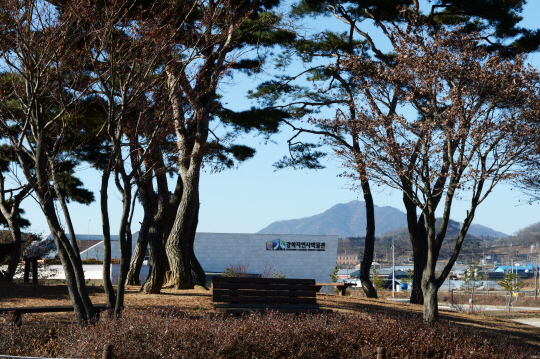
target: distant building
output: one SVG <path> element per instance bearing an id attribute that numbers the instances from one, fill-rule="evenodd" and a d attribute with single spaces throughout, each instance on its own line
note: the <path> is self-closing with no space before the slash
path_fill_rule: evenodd
<path id="1" fill-rule="evenodd" d="M 336 263 L 338 265 L 355 265 L 359 263 L 359 255 L 357 254 L 346 253 L 344 254 L 337 254 L 337 258 Z"/>
<path id="2" fill-rule="evenodd" d="M 280 272 L 288 278 L 295 278 L 314 279 L 318 282 L 328 282 L 331 274 L 335 267 L 335 260 L 337 251 L 338 235 L 267 234 L 204 233 L 198 232 L 195 238 L 194 251 L 201 265 L 206 272 L 221 273 L 227 268 L 237 265 L 248 265 L 250 274 L 271 274 L 266 272 L 275 270 Z"/>
<path id="3" fill-rule="evenodd" d="M 77 234 L 77 243 L 80 252 L 80 256 L 82 260 L 92 259 L 100 261 L 103 261 L 103 235 Z M 111 243 L 111 259 L 117 262 L 120 258 L 120 254 L 119 235 L 110 235 Z M 52 249 L 48 257 L 52 258 L 58 254 L 51 234 L 50 234 L 41 240 L 44 242 L 52 243 Z M 138 239 L 139 232 L 137 231 L 132 234 L 132 254 L 134 250 Z M 148 250 L 145 259 L 148 259 Z M 70 239 L 69 233 L 65 235 Z"/>
<path id="4" fill-rule="evenodd" d="M 337 250 L 338 236 L 330 235 L 245 234 L 231 233 L 209 233 L 197 232 L 195 237 L 194 252 L 205 272 L 215 274 L 220 274 L 228 268 L 236 266 L 243 266 L 251 274 L 272 275 L 275 270 L 289 278 L 314 279 L 318 282 L 327 282 L 330 274 L 335 268 L 334 260 Z M 103 243 L 100 235 L 77 235 L 79 246 L 81 259 L 90 259 L 103 260 Z M 118 236 L 111 235 L 111 257 L 115 263 L 120 258 L 120 253 Z M 132 235 L 132 253 L 135 247 L 140 233 L 135 231 Z M 147 268 L 143 268 L 142 272 L 147 272 Z M 113 266 L 113 275 L 116 269 Z"/>

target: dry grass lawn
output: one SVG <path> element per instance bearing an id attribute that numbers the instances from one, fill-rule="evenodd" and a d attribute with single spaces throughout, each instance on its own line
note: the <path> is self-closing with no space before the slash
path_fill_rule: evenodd
<path id="1" fill-rule="evenodd" d="M 440 311 L 442 320 L 454 322 L 460 326 L 472 328 L 481 331 L 489 336 L 503 334 L 511 337 L 520 342 L 532 344 L 540 347 L 540 328 L 518 323 L 510 320 L 509 314 L 496 313 L 486 314 L 471 314 L 448 311 Z M 158 294 L 151 295 L 139 293 L 139 286 L 126 286 L 125 306 L 134 309 L 141 309 L 152 307 L 172 306 L 187 311 L 212 311 L 211 295 L 210 291 L 201 289 L 189 290 L 181 290 L 167 289 Z M 66 287 L 62 285 L 22 285 L 0 284 L 0 308 L 13 307 L 42 306 L 55 305 L 66 305 L 71 304 Z M 371 313 L 379 312 L 386 313 L 422 313 L 422 306 L 395 302 L 383 299 L 369 299 L 358 297 L 344 297 L 328 294 L 317 294 L 317 300 L 321 306 L 335 311 Z M 47 313 L 34 315 L 35 319 L 48 322 L 48 325 L 75 323 L 75 319 L 73 313 Z M 88 286 L 93 303 L 105 303 L 105 298 L 102 286 Z M 540 317 L 540 313 L 530 312 L 514 312 L 511 317 Z M 25 315 L 22 324 L 32 322 L 32 315 Z"/>

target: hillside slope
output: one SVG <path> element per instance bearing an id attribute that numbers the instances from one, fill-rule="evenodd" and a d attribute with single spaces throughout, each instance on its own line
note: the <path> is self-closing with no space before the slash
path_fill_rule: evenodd
<path id="1" fill-rule="evenodd" d="M 300 234 L 323 235 L 337 235 L 341 238 L 354 237 L 365 237 L 366 217 L 365 202 L 356 200 L 347 203 L 337 204 L 322 213 L 313 216 L 296 219 L 277 221 L 262 229 L 256 233 L 265 234 Z M 386 206 L 382 207 L 375 206 L 375 212 L 376 228 L 375 235 L 378 237 L 387 237 L 403 235 L 408 237 L 406 217 L 405 213 L 393 207 Z M 468 235 L 477 237 L 496 238 L 503 238 L 508 236 L 503 233 L 481 225 L 473 223 L 469 230 Z M 451 219 L 449 229 L 450 238 L 453 236 L 455 231 L 459 231 L 460 224 Z"/>
<path id="2" fill-rule="evenodd" d="M 314 216 L 297 219 L 278 221 L 271 224 L 258 232 L 262 234 L 302 234 L 325 235 L 337 235 L 341 238 L 348 237 L 358 237 L 365 236 L 366 220 L 365 202 L 361 201 L 351 201 L 350 203 L 338 204 L 323 212 Z M 386 206 L 382 207 L 375 206 L 376 233 L 377 236 L 387 231 L 401 227 L 406 226 L 406 214 L 395 208 Z"/>

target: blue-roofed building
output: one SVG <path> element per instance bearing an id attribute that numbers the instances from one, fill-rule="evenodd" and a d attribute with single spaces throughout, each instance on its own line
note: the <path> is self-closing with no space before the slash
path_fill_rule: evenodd
<path id="1" fill-rule="evenodd" d="M 531 278 L 534 274 L 534 265 L 530 264 L 513 266 L 509 265 L 501 265 L 493 269 L 486 271 L 487 274 L 490 275 L 492 274 L 498 277 L 503 277 L 507 273 L 517 273 L 518 276 L 524 278 Z"/>

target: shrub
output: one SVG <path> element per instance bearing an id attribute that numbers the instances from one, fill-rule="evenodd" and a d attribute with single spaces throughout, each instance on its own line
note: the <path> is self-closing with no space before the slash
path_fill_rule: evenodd
<path id="1" fill-rule="evenodd" d="M 0 348 L 2 353 L 15 353 L 28 356 L 41 355 L 80 358 L 100 358 L 104 343 L 113 344 L 116 358 L 259 358 L 374 358 L 376 347 L 385 346 L 389 358 L 408 356 L 412 358 L 529 358 L 536 353 L 534 348 L 515 344 L 503 336 L 487 338 L 447 322 L 425 325 L 419 315 L 387 315 L 366 313 L 350 314 L 290 315 L 271 313 L 266 315 L 252 314 L 239 317 L 225 317 L 211 313 L 186 313 L 170 307 L 160 309 L 136 310 L 126 310 L 121 319 L 102 318 L 98 323 L 85 328 L 74 326 L 61 327 L 53 334 L 33 326 L 18 328 L 5 326 L 0 333 Z"/>
<path id="2" fill-rule="evenodd" d="M 268 259 L 264 267 L 261 272 L 260 269 L 258 274 L 249 274 L 249 263 L 239 263 L 235 265 L 229 265 L 222 273 L 222 277 L 250 277 L 255 276 L 259 278 L 287 278 L 282 272 L 277 270 L 271 265 Z"/>
<path id="3" fill-rule="evenodd" d="M 249 264 L 243 264 L 239 263 L 235 265 L 230 265 L 223 271 L 222 276 L 223 277 L 250 277 L 248 270 L 249 266 Z"/>

